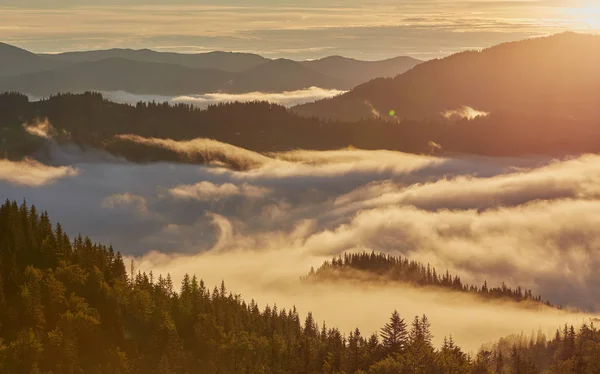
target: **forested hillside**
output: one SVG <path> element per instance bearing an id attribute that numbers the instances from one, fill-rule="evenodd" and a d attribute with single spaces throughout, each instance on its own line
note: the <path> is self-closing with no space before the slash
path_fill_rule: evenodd
<path id="1" fill-rule="evenodd" d="M 515 156 L 535 154 L 559 155 L 600 151 L 600 145 L 596 140 L 600 135 L 598 123 L 556 118 L 533 119 L 528 117 L 494 115 L 468 120 L 430 122 L 402 121 L 392 117 L 351 122 L 325 121 L 315 118 L 303 118 L 289 111 L 285 107 L 264 102 L 219 104 L 202 110 L 186 104 L 171 105 L 164 103 L 139 103 L 135 106 L 110 102 L 97 93 L 56 95 L 46 100 L 31 102 L 26 96 L 16 93 L 0 94 L 0 153 L 16 160 L 33 153 L 41 146 L 41 141 L 30 136 L 23 130 L 23 124 L 32 125 L 47 119 L 56 130 L 55 138 L 59 141 L 67 141 L 104 149 L 134 161 L 190 161 L 189 156 L 183 160 L 176 152 L 154 148 L 116 139 L 115 135 L 124 134 L 179 140 L 189 140 L 195 138 L 209 138 L 257 152 L 287 151 L 293 149 L 309 149 L 322 150 L 346 148 L 350 146 L 363 149 L 384 149 L 415 153 L 457 154 L 461 153 L 496 156 Z M 535 127 L 542 120 L 545 130 L 540 133 Z M 199 155 L 191 160 L 199 163 L 207 161 Z"/>
<path id="2" fill-rule="evenodd" d="M 453 275 L 448 272 L 442 273 L 437 271 L 435 267 L 417 262 L 401 256 L 394 256 L 371 252 L 363 252 L 361 253 L 346 253 L 342 256 L 334 257 L 331 261 L 327 261 L 317 269 L 312 269 L 304 280 L 311 282 L 346 280 L 352 280 L 374 282 L 396 282 L 421 287 L 436 287 L 461 292 L 469 292 L 484 298 L 511 300 L 517 302 L 530 302 L 534 305 L 544 304 L 551 307 L 550 301 L 543 301 L 540 295 L 534 295 L 531 291 L 518 286 L 514 288 L 509 287 L 503 282 L 501 286 L 488 286 L 486 280 L 481 287 L 464 283 L 458 275 Z"/>
<path id="3" fill-rule="evenodd" d="M 335 119 L 355 120 L 372 116 L 373 110 L 384 113 L 394 110 L 398 117 L 404 119 L 438 118 L 443 112 L 466 106 L 494 114 L 508 113 L 525 114 L 532 118 L 547 117 L 586 119 L 597 119 L 600 114 L 595 99 L 600 91 L 600 76 L 597 68 L 600 64 L 600 36 L 572 33 L 563 33 L 550 36 L 505 43 L 479 51 L 467 51 L 458 53 L 442 59 L 430 60 L 392 79 L 377 79 L 358 86 L 344 95 L 310 104 L 299 106 L 294 110 L 304 115 Z M 541 132 L 545 126 L 542 121 L 529 125 Z"/>
<path id="4" fill-rule="evenodd" d="M 47 213 L 39 211 L 33 206 L 7 201 L 0 207 L 0 373 L 332 373 L 371 373 L 375 374 L 410 373 L 537 373 L 546 368 L 552 373 L 594 373 L 600 366 L 600 332 L 593 326 L 584 325 L 579 332 L 568 325 L 549 342 L 542 334 L 528 342 L 513 338 L 502 340 L 490 349 L 469 357 L 448 336 L 439 350 L 433 346 L 429 319 L 424 315 L 407 322 L 395 312 L 377 334 L 364 333 L 357 329 L 346 333 L 316 320 L 310 313 L 302 320 L 294 307 L 287 309 L 273 305 L 260 308 L 257 304 L 227 290 L 224 283 L 211 290 L 196 276 L 185 276 L 180 286 L 174 285 L 169 275 L 142 274 L 128 275 L 123 259 L 117 251 L 80 236 L 71 240 L 59 224 L 53 225 Z"/>
<path id="5" fill-rule="evenodd" d="M 445 365 L 468 367 L 467 356 L 456 347 L 433 350 L 427 317 L 416 318 L 410 329 L 395 312 L 379 335 L 365 336 L 357 329 L 347 335 L 334 328 L 318 325 L 311 314 L 302 322 L 296 310 L 266 306 L 262 311 L 258 305 L 226 290 L 225 284 L 210 291 L 197 276 L 185 276 L 180 287 L 174 286 L 169 275 L 138 274 L 128 278 L 122 257 L 118 252 L 79 236 L 71 241 L 59 224 L 53 226 L 47 214 L 38 212 L 34 206 L 7 201 L 0 210 L 0 372 L 7 373 L 351 373 L 368 370 L 377 374 L 390 365 L 404 365 L 390 358 L 400 353 L 410 366 L 443 373 Z"/>

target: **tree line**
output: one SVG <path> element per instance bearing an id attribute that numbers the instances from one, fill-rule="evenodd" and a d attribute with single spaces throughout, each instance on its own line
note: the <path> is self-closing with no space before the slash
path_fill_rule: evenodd
<path id="1" fill-rule="evenodd" d="M 39 212 L 35 206 L 7 201 L 0 207 L 0 373 L 96 373 L 100 374 L 169 373 L 335 373 L 339 374 L 456 373 L 538 373 L 542 370 L 553 373 L 592 373 L 600 371 L 600 332 L 593 326 L 584 325 L 577 333 L 571 326 L 548 341 L 542 336 L 528 344 L 504 339 L 490 349 L 480 351 L 475 355 L 466 354 L 449 335 L 440 347 L 434 347 L 431 324 L 426 315 L 418 316 L 408 322 L 395 311 L 378 332 L 366 334 L 356 328 L 347 334 L 324 323 L 319 324 L 310 312 L 302 319 L 295 307 L 286 309 L 273 305 L 261 308 L 252 300 L 248 302 L 227 289 L 224 282 L 211 290 L 199 277 L 186 275 L 178 288 L 170 277 L 126 270 L 123 256 L 111 247 L 96 243 L 80 235 L 71 239 L 59 224 L 53 224 L 46 212 Z"/>
<path id="2" fill-rule="evenodd" d="M 119 104 L 108 101 L 99 93 L 88 92 L 83 94 L 58 94 L 36 102 L 29 101 L 27 96 L 17 93 L 0 93 L 0 153 L 13 158 L 20 158 L 39 149 L 42 142 L 25 133 L 22 128 L 23 123 L 31 124 L 47 118 L 58 131 L 56 140 L 74 142 L 84 146 L 100 148 L 135 162 L 172 161 L 189 161 L 174 152 L 117 140 L 114 135 L 127 133 L 141 136 L 185 140 L 196 138 L 209 138 L 258 152 L 272 152 L 299 149 L 327 150 L 354 147 L 364 149 L 387 149 L 419 154 L 443 152 L 503 156 L 538 153 L 559 154 L 600 151 L 597 144 L 598 126 L 594 123 L 580 122 L 565 124 L 562 118 L 531 119 L 524 116 L 494 113 L 487 117 L 449 122 L 440 116 L 439 120 L 400 120 L 393 116 L 382 115 L 376 118 L 364 118 L 355 122 L 345 122 L 302 117 L 282 106 L 265 102 L 225 103 L 212 105 L 205 110 L 183 103 L 174 104 L 150 102 L 140 102 L 135 105 Z M 533 124 L 543 127 L 543 138 Z M 207 162 L 199 155 L 193 162 Z"/>
<path id="3" fill-rule="evenodd" d="M 325 261 L 318 269 L 311 268 L 310 272 L 303 279 L 307 281 L 320 281 L 340 279 L 355 279 L 360 276 L 360 279 L 391 281 L 419 286 L 439 287 L 456 291 L 473 293 L 481 297 L 499 299 L 509 299 L 517 302 L 528 301 L 549 306 L 554 306 L 548 301 L 542 301 L 541 295 L 534 295 L 530 289 L 524 289 L 520 286 L 510 288 L 503 281 L 501 286 L 489 287 L 486 280 L 481 286 L 465 284 L 459 276 L 450 274 L 448 270 L 444 273 L 438 272 L 435 267 L 415 261 L 411 261 L 405 257 L 365 251 L 359 253 L 348 253 L 335 257 L 330 261 Z"/>

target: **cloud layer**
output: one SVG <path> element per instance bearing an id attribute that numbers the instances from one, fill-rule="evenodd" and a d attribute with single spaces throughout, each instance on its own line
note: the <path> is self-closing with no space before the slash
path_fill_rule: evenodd
<path id="1" fill-rule="evenodd" d="M 39 187 L 45 185 L 54 183 L 64 178 L 76 176 L 80 172 L 76 168 L 68 166 L 60 166 L 56 167 L 45 165 L 32 159 L 25 159 L 21 161 L 13 161 L 5 159 L 0 159 L 0 183 L 2 182 L 14 185 L 34 187 Z"/>
<path id="2" fill-rule="evenodd" d="M 146 102 L 168 102 L 173 104 L 180 103 L 191 104 L 199 108 L 203 109 L 215 104 L 231 102 L 242 102 L 267 101 L 289 107 L 336 96 L 345 93 L 345 91 L 312 87 L 307 89 L 274 93 L 254 92 L 239 94 L 213 93 L 207 94 L 176 96 L 138 95 L 121 91 L 107 92 L 102 93 L 109 100 L 121 103 L 134 104 L 141 101 Z"/>
<path id="3" fill-rule="evenodd" d="M 76 177 L 59 179 L 48 185 L 16 185 L 12 182 L 0 182 L 0 191 L 6 198 L 26 199 L 51 213 L 70 233 L 87 233 L 134 257 L 139 269 L 161 273 L 171 273 L 176 283 L 186 272 L 195 273 L 212 286 L 225 279 L 231 289 L 264 304 L 275 302 L 281 307 L 297 306 L 302 313 L 312 310 L 318 318 L 347 330 L 356 325 L 369 332 L 380 326 L 395 307 L 407 318 L 422 313 L 430 314 L 438 340 L 451 332 L 459 343 L 472 348 L 503 335 L 539 329 L 550 330 L 567 321 L 582 321 L 581 314 L 533 310 L 514 305 L 476 301 L 472 296 L 394 286 L 327 284 L 316 286 L 301 285 L 299 280 L 311 267 L 346 251 L 372 250 L 402 255 L 460 275 L 463 281 L 480 285 L 485 280 L 493 287 L 505 282 L 510 286 L 522 285 L 556 303 L 598 312 L 600 276 L 595 270 L 600 264 L 600 217 L 600 156 L 585 155 L 557 160 L 540 157 L 531 158 L 441 157 L 413 155 L 386 151 L 343 150 L 322 152 L 302 150 L 264 155 L 205 139 L 182 142 L 126 136 L 122 139 L 190 154 L 214 154 L 252 167 L 237 171 L 219 166 L 206 167 L 180 164 L 134 165 L 117 160 L 89 163 L 90 156 L 60 151 L 61 165 L 50 169 L 81 171 Z M 40 164 L 30 161 L 19 168 L 35 175 Z"/>
<path id="4" fill-rule="evenodd" d="M 169 190 L 170 195 L 176 199 L 187 200 L 210 201 L 224 200 L 236 196 L 242 196 L 248 198 L 260 198 L 270 193 L 270 190 L 266 188 L 256 187 L 245 183 L 239 186 L 231 183 L 226 183 L 219 185 L 217 185 L 207 181 L 203 181 L 192 185 L 183 185 L 177 186 Z"/>

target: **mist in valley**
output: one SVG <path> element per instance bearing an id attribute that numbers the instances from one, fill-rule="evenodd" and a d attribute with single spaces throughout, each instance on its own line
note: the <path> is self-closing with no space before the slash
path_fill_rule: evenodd
<path id="1" fill-rule="evenodd" d="M 598 248 L 600 156 L 584 155 L 557 160 L 537 156 L 519 158 L 447 157 L 349 149 L 334 151 L 301 150 L 263 155 L 209 140 L 181 142 L 122 135 L 128 141 L 185 152 L 205 152 L 247 163 L 246 170 L 230 170 L 219 162 L 205 166 L 164 163 L 143 165 L 130 163 L 99 150 L 87 150 L 49 140 L 46 164 L 31 160 L 19 162 L 4 160 L 0 163 L 0 190 L 6 198 L 30 203 L 50 212 L 70 234 L 83 233 L 113 246 L 134 262 L 135 270 L 171 275 L 177 285 L 186 273 L 198 275 L 211 288 L 225 281 L 229 290 L 247 299 L 288 309 L 295 305 L 303 316 L 311 310 L 317 319 L 346 332 L 357 326 L 369 334 L 382 326 L 395 308 L 408 322 L 416 315 L 426 314 L 431 320 L 436 344 L 451 334 L 459 345 L 472 351 L 503 336 L 541 330 L 548 334 L 564 323 L 582 324 L 598 310 Z M 361 282 L 303 283 L 300 278 L 333 256 L 360 251 L 375 251 L 409 258 L 458 275 L 468 284 L 498 286 L 504 281 L 510 287 L 522 286 L 566 309 L 527 306 L 507 301 L 483 300 L 468 294 L 404 285 Z"/>
<path id="2" fill-rule="evenodd" d="M 223 103 L 265 101 L 289 107 L 308 103 L 337 96 L 347 92 L 342 90 L 316 87 L 309 87 L 309 88 L 291 91 L 271 92 L 262 92 L 258 91 L 243 93 L 233 93 L 219 92 L 199 94 L 193 94 L 172 96 L 149 94 L 136 94 L 124 91 L 100 91 L 105 98 L 113 102 L 134 105 L 140 102 L 152 103 L 151 102 L 175 104 L 189 104 L 201 109 L 205 109 L 211 105 L 215 105 Z M 44 98 L 34 95 L 29 95 L 30 101 L 37 101 Z"/>

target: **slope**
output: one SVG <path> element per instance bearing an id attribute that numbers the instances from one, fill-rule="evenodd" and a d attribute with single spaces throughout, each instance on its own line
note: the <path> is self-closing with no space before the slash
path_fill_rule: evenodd
<path id="1" fill-rule="evenodd" d="M 275 92 L 297 90 L 312 87 L 317 87 L 333 89 L 348 89 L 352 87 L 345 81 L 320 73 L 309 68 L 298 62 L 285 59 L 278 59 L 269 61 L 245 72 L 236 79 L 232 81 L 228 89 L 232 92 L 247 92 L 252 91 Z"/>
<path id="2" fill-rule="evenodd" d="M 110 58 L 118 58 L 144 62 L 165 63 L 174 64 L 196 69 L 215 69 L 233 72 L 241 72 L 257 66 L 267 61 L 264 57 L 255 54 L 245 53 L 224 52 L 220 51 L 196 54 L 171 53 L 154 51 L 147 49 L 136 50 L 132 49 L 111 49 L 105 50 L 69 52 L 53 55 L 43 55 L 54 60 L 72 62 L 89 62 L 98 61 Z"/>
<path id="3" fill-rule="evenodd" d="M 302 62 L 303 65 L 323 74 L 345 81 L 352 87 L 379 77 L 394 77 L 407 71 L 422 62 L 422 61 L 409 57 L 397 57 L 380 61 L 364 61 L 338 56 L 331 56 L 322 59 Z"/>
<path id="4" fill-rule="evenodd" d="M 426 62 L 393 79 L 378 79 L 357 87 L 345 95 L 332 99 L 297 107 L 295 112 L 305 115 L 352 120 L 369 117 L 376 113 L 387 113 L 393 109 L 399 119 L 422 119 L 439 118 L 442 112 L 468 106 L 487 112 L 517 113 L 534 117 L 546 116 L 567 119 L 597 119 L 600 115 L 600 108 L 597 104 L 600 88 L 600 36 L 569 33 L 563 33 L 552 36 L 502 44 L 479 52 L 474 51 L 459 53 L 443 59 Z"/>
<path id="5" fill-rule="evenodd" d="M 234 74 L 217 70 L 199 69 L 193 69 L 177 65 L 160 63 L 141 62 L 117 58 L 113 58 L 98 61 L 78 63 L 67 67 L 0 79 L 0 90 L 13 90 L 39 96 L 46 96 L 59 92 L 82 92 L 91 90 L 110 91 L 116 91 L 120 90 L 138 94 L 176 95 L 200 92 L 214 92 L 220 89 L 226 81 L 230 80 Z"/>
<path id="6" fill-rule="evenodd" d="M 0 43 L 0 76 L 9 76 L 58 67 L 66 64 L 64 62 L 56 61 L 40 56 L 34 54 L 23 49 L 10 45 L 4 43 Z"/>

